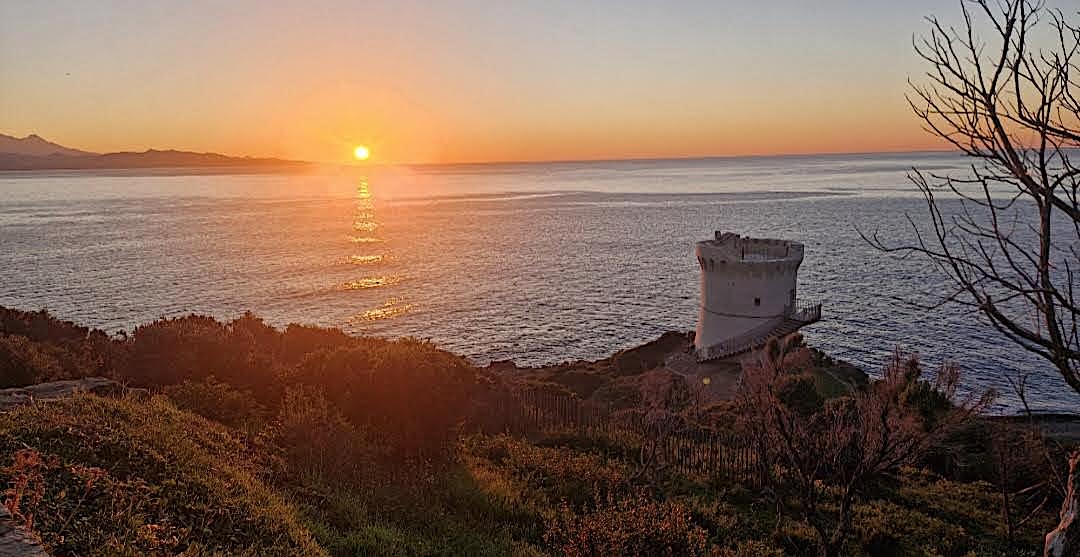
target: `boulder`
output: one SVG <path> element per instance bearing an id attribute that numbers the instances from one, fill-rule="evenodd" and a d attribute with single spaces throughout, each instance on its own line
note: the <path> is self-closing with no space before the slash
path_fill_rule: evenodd
<path id="1" fill-rule="evenodd" d="M 619 351 L 612 356 L 611 360 L 617 375 L 623 376 L 634 375 L 662 366 L 671 354 L 687 350 L 692 346 L 689 336 L 685 333 L 665 332 L 657 339 L 637 347 Z"/>
<path id="2" fill-rule="evenodd" d="M 77 393 L 89 393 L 101 396 L 117 396 L 123 394 L 124 387 L 115 381 L 100 377 L 91 377 L 81 379 L 60 381 L 37 384 L 23 388 L 30 392 L 35 400 L 50 400 L 67 397 Z"/>
<path id="3" fill-rule="evenodd" d="M 21 405 L 55 400 L 71 396 L 77 393 L 89 393 L 104 396 L 121 396 L 125 391 L 124 387 L 115 381 L 100 377 L 88 378 L 51 382 L 16 388 L 0 389 L 0 411 L 5 411 Z"/>
<path id="4" fill-rule="evenodd" d="M 31 534 L 22 529 L 19 525 L 15 523 L 5 507 L 0 504 L 0 557 L 49 557 L 40 544 Z"/>
<path id="5" fill-rule="evenodd" d="M 21 388 L 9 388 L 7 389 L 0 389 L 0 411 L 6 411 L 18 406 L 33 403 L 33 398 L 29 391 Z"/>

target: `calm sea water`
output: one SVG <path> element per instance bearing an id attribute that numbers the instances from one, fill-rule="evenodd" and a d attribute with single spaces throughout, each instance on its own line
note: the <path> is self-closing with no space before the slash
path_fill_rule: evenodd
<path id="1" fill-rule="evenodd" d="M 416 169 L 399 168 L 316 175 L 136 175 L 88 173 L 0 173 L 0 305 L 29 309 L 45 307 L 60 317 L 116 332 L 159 317 L 195 312 L 228 318 L 250 309 L 278 326 L 293 322 L 337 326 L 354 333 L 423 337 L 481 362 L 505 358 L 529 365 L 598 357 L 651 340 L 664 331 L 694 328 L 699 279 L 692 244 L 719 229 L 753 235 L 801 240 L 808 246 L 798 285 L 801 298 L 822 300 L 825 320 L 804 330 L 809 342 L 874 373 L 897 345 L 919 352 L 931 367 L 948 358 L 960 363 L 972 388 L 994 387 L 1002 392 L 1001 411 L 1018 408 L 1005 374 L 1033 371 L 1028 391 L 1040 410 L 1076 411 L 1080 402 L 1046 364 L 1003 341 L 975 316 L 950 307 L 929 313 L 894 299 L 946 289 L 944 281 L 921 259 L 894 260 L 863 243 L 856 230 L 877 230 L 899 239 L 911 237 L 904 213 L 923 219 L 923 201 L 904 178 L 910 167 L 963 173 L 966 160 L 943 153 L 464 166 Z"/>

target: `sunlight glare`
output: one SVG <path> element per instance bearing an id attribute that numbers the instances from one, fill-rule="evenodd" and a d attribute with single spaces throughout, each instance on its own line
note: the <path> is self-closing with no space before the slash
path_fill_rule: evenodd
<path id="1" fill-rule="evenodd" d="M 362 161 L 368 160 L 370 156 L 370 151 L 366 146 L 362 145 L 357 145 L 354 149 L 353 154 L 355 159 Z"/>

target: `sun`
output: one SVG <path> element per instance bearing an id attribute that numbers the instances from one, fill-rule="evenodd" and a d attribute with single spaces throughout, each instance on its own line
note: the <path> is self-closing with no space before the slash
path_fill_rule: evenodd
<path id="1" fill-rule="evenodd" d="M 354 158 L 357 160 L 364 161 L 370 158 L 370 150 L 366 146 L 362 145 L 356 145 L 353 151 Z"/>

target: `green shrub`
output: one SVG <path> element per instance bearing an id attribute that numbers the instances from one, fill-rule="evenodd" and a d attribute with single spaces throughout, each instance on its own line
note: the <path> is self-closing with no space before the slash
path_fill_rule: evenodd
<path id="1" fill-rule="evenodd" d="M 608 502 L 595 510 L 579 516 L 566 504 L 561 505 L 554 517 L 548 521 L 543 541 L 564 556 L 619 555 L 694 556 L 709 554 L 706 531 L 693 523 L 689 510 L 676 502 L 658 502 L 643 495 Z"/>
<path id="2" fill-rule="evenodd" d="M 30 384 L 62 378 L 62 368 L 59 361 L 45 346 L 32 342 L 26 337 L 0 334 L 0 388 L 25 386 Z"/>
<path id="3" fill-rule="evenodd" d="M 1001 498 L 997 486 L 986 482 L 963 483 L 946 480 L 925 471 L 908 468 L 904 470 L 897 487 L 896 502 L 905 507 L 918 509 L 922 512 L 967 530 L 974 539 L 986 542 L 993 540 L 1004 541 L 1005 531 L 1001 511 Z M 1058 522 L 1055 505 L 1048 505 L 1042 512 L 1037 514 L 1014 533 L 1017 542 L 1032 548 L 1040 547 L 1046 532 L 1053 528 Z M 1014 499 L 1013 505 L 1019 505 Z"/>
<path id="4" fill-rule="evenodd" d="M 33 311 L 29 312 L 10 308 L 0 307 L 0 333 L 27 337 L 36 342 L 62 343 L 68 341 L 81 341 L 87 337 L 91 330 L 85 327 L 79 326 L 70 321 L 60 320 L 54 317 L 46 310 Z"/>
<path id="5" fill-rule="evenodd" d="M 822 410 L 825 400 L 818 392 L 813 375 L 803 375 L 783 375 L 777 381 L 776 390 L 778 400 L 801 416 L 809 416 Z"/>
<path id="6" fill-rule="evenodd" d="M 804 521 L 797 521 L 785 520 L 779 529 L 772 533 L 772 542 L 782 548 L 785 555 L 808 556 L 818 556 L 817 538 L 814 529 Z"/>
<path id="7" fill-rule="evenodd" d="M 707 479 L 671 472 L 646 495 L 637 492 L 631 468 L 642 442 L 624 434 L 598 439 L 571 429 L 535 441 L 477 435 L 459 442 L 463 418 L 494 411 L 476 403 L 477 370 L 461 358 L 423 342 L 350 337 L 339 330 L 291 325 L 281 333 L 250 313 L 226 324 L 200 315 L 155 321 L 123 339 L 61 321 L 45 313 L 0 309 L 0 386 L 92 375 L 115 375 L 137 385 L 161 387 L 166 396 L 143 403 L 86 396 L 0 415 L 0 482 L 4 501 L 18 519 L 35 528 L 55 555 L 320 555 L 324 547 L 334 555 L 535 555 L 543 549 L 569 554 L 698 554 L 707 550 L 725 557 L 817 554 L 816 539 L 782 473 L 772 490 L 743 489 L 724 478 Z M 1034 553 L 1055 517 L 1052 504 L 1014 535 L 1015 548 L 1005 544 L 997 489 L 987 483 L 959 483 L 907 468 L 859 490 L 851 536 L 844 550 L 851 555 L 994 555 Z M 850 407 L 849 387 L 820 366 L 824 359 L 789 359 L 792 376 L 770 383 L 786 408 L 804 416 Z M 615 377 L 566 365 L 537 374 L 544 388 L 585 393 L 621 408 L 642 404 L 642 384 L 657 372 Z M 994 442 L 1021 454 L 1043 448 L 985 427 L 962 431 L 941 453 L 956 450 L 979 463 L 961 471 L 969 478 L 995 478 Z M 918 381 L 918 366 L 910 365 L 893 400 L 929 424 L 943 411 L 942 398 Z M 1028 461 L 1009 461 L 1014 490 L 1047 474 Z M 839 482 L 821 480 L 820 509 L 835 517 Z M 734 405 L 717 404 L 708 411 L 717 424 L 737 422 Z M 627 370 L 645 361 L 628 352 Z M 295 510 L 275 488 L 301 506 Z M 874 385 L 853 392 L 873 394 Z"/>
<path id="8" fill-rule="evenodd" d="M 718 554 L 722 557 L 784 557 L 784 552 L 780 549 L 766 542 L 755 540 L 739 541 L 736 546 L 732 548 L 725 548 Z"/>
<path id="9" fill-rule="evenodd" d="M 436 348 L 430 343 L 407 339 L 391 342 L 375 339 L 360 339 L 345 347 L 313 353 L 307 357 L 294 374 L 294 381 L 322 389 L 351 422 L 377 436 L 401 459 L 435 461 L 444 460 L 457 439 L 461 424 L 468 411 L 470 396 L 476 389 L 476 370 L 462 358 Z"/>
<path id="10" fill-rule="evenodd" d="M 299 363 L 310 354 L 321 351 L 335 348 L 351 343 L 354 339 L 340 330 L 301 325 L 293 323 L 288 325 L 281 335 L 281 358 L 284 363 L 291 366 Z"/>
<path id="11" fill-rule="evenodd" d="M 345 419 L 338 408 L 331 404 L 320 389 L 304 386 L 297 386 L 287 390 L 276 421 L 272 437 L 276 445 L 282 448 L 293 471 L 305 481 L 323 485 L 358 484 L 362 479 L 357 473 L 366 470 L 371 475 L 375 448 L 371 440 L 354 425 Z"/>
<path id="12" fill-rule="evenodd" d="M 625 463 L 609 460 L 598 454 L 580 452 L 561 447 L 541 447 L 503 436 L 478 440 L 474 451 L 489 458 L 495 469 L 509 478 L 522 484 L 524 489 L 553 503 L 561 501 L 566 503 L 579 512 L 597 501 L 626 494 L 630 488 L 628 470 Z"/>
<path id="13" fill-rule="evenodd" d="M 848 544 L 848 554 L 854 554 L 858 549 L 863 554 L 877 556 L 904 556 L 908 555 L 951 556 L 962 557 L 973 549 L 973 540 L 963 528 L 913 510 L 888 502 L 878 500 L 853 507 L 853 528 L 855 532 Z"/>
<path id="14" fill-rule="evenodd" d="M 162 319 L 136 328 L 130 340 L 130 367 L 125 370 L 125 378 L 133 384 L 141 386 L 159 386 L 176 384 L 186 380 L 202 380 L 214 376 L 233 383 L 247 357 L 243 347 L 228 344 L 226 326 L 208 316 L 190 315 L 178 318 Z"/>
<path id="15" fill-rule="evenodd" d="M 179 408 L 235 428 L 251 430 L 262 424 L 267 418 L 267 409 L 254 398 L 250 391 L 240 391 L 211 377 L 203 381 L 194 381 L 186 380 L 182 383 L 165 387 L 163 393 Z"/>

